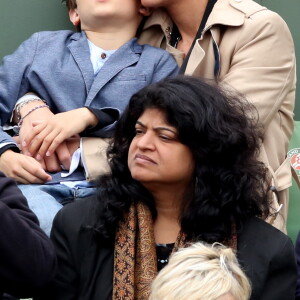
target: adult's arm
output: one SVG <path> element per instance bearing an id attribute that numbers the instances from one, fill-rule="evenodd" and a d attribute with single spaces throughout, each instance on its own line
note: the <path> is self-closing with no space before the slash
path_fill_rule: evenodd
<path id="1" fill-rule="evenodd" d="M 0 290 L 21 297 L 27 297 L 31 296 L 51 280 L 54 275 L 56 267 L 56 257 L 53 245 L 49 239 L 40 228 L 37 218 L 29 208 L 26 200 L 12 179 L 7 178 L 0 172 L 0 228 L 1 233 L 0 238 Z"/>

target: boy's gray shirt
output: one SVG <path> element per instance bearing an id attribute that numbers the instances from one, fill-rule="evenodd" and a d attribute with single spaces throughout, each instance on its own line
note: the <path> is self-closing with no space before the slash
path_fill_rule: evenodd
<path id="1" fill-rule="evenodd" d="M 120 111 L 124 109 L 132 95 L 143 87 L 151 83 L 156 82 L 166 77 L 175 75 L 179 72 L 176 62 L 166 51 L 146 45 L 139 45 L 136 39 L 131 40 L 118 49 L 105 63 L 97 75 L 95 77 L 90 57 L 90 53 L 87 38 L 85 32 L 75 33 L 71 31 L 65 31 L 39 32 L 32 35 L 29 39 L 22 43 L 14 53 L 4 58 L 0 68 L 0 143 L 16 143 L 7 133 L 2 130 L 2 126 L 9 123 L 13 110 L 18 99 L 26 93 L 32 91 L 46 101 L 53 113 L 63 112 L 85 106 L 105 110 L 110 108 Z M 112 128 L 114 123 L 103 128 L 104 134 Z"/>

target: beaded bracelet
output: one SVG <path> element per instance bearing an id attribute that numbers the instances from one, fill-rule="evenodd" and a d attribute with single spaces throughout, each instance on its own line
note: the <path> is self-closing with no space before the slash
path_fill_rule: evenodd
<path id="1" fill-rule="evenodd" d="M 46 101 L 42 99 L 38 98 L 31 98 L 33 99 L 29 99 L 24 101 L 17 105 L 16 110 L 17 117 L 18 123 L 21 119 L 21 115 L 20 112 L 21 108 L 28 104 L 28 103 L 35 102 L 39 102 L 41 101 L 46 104 Z"/>
<path id="2" fill-rule="evenodd" d="M 44 105 L 41 105 L 34 107 L 30 110 L 22 117 L 18 123 L 18 127 L 21 127 L 24 119 L 30 114 L 34 111 L 41 108 L 50 107 L 46 104 L 42 104 Z"/>

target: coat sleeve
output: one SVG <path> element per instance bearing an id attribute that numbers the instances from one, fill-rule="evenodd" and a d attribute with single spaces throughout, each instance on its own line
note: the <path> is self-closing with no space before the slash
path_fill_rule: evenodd
<path id="1" fill-rule="evenodd" d="M 221 80 L 236 89 L 247 97 L 255 106 L 258 112 L 260 121 L 266 129 L 271 121 L 280 113 L 282 117 L 292 120 L 295 97 L 295 85 L 296 81 L 295 66 L 295 53 L 294 46 L 291 34 L 286 24 L 279 15 L 268 10 L 252 15 L 245 19 L 245 23 L 239 35 L 231 61 L 230 70 Z"/>
<path id="2" fill-rule="evenodd" d="M 291 300 L 295 299 L 295 295 L 296 277 L 297 272 L 295 258 L 294 247 L 291 240 L 287 236 L 284 243 L 282 243 L 282 247 L 278 249 L 278 250 L 270 262 L 267 279 L 262 292 L 261 299 L 266 300 Z"/>
<path id="3" fill-rule="evenodd" d="M 15 144 L 14 140 L 9 135 L 3 131 L 2 126 L 9 123 L 14 107 L 18 99 L 30 90 L 29 84 L 26 79 L 27 73 L 32 65 L 38 44 L 39 33 L 35 33 L 27 40 L 22 43 L 11 55 L 5 56 L 1 65 L 0 66 L 0 137 L 0 143 L 11 143 Z"/>
<path id="4" fill-rule="evenodd" d="M 54 249 L 50 240 L 40 228 L 37 218 L 29 208 L 26 200 L 12 179 L 7 178 L 0 172 L 0 226 L 1 230 L 0 247 L 0 290 L 14 295 L 23 297 L 32 296 L 36 290 L 44 286 L 47 282 L 51 280 L 55 272 L 56 264 L 56 258 Z"/>

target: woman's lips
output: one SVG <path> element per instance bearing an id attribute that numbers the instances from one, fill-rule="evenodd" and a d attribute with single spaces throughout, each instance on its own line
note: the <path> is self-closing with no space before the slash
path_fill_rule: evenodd
<path id="1" fill-rule="evenodd" d="M 135 160 L 142 163 L 146 162 L 150 162 L 151 163 L 156 164 L 156 162 L 147 156 L 139 154 L 136 154 L 135 156 Z"/>

